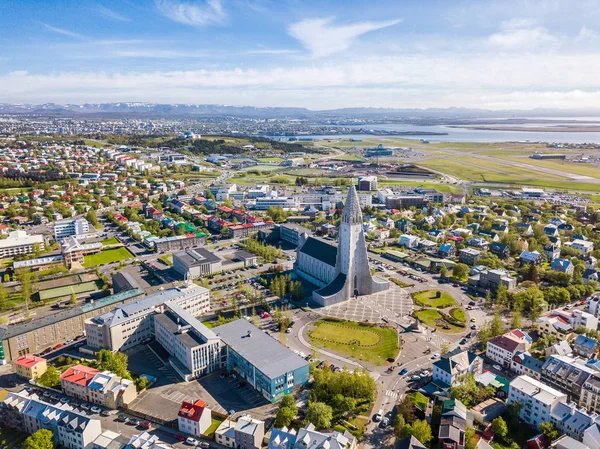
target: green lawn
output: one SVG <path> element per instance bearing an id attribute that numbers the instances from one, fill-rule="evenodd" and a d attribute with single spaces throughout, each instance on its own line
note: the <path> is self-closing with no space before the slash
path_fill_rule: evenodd
<path id="1" fill-rule="evenodd" d="M 424 310 L 415 311 L 414 314 L 421 322 L 430 327 L 437 328 L 439 331 L 447 333 L 458 333 L 463 332 L 465 328 L 448 323 L 449 327 L 448 329 L 438 325 L 437 321 L 443 318 L 441 314 L 437 310 L 433 309 L 422 309 Z"/>
<path id="2" fill-rule="evenodd" d="M 205 435 L 209 436 L 213 435 L 219 426 L 219 425 L 225 420 L 214 416 L 211 416 L 211 423 L 210 427 L 206 431 Z"/>
<path id="3" fill-rule="evenodd" d="M 425 291 L 414 293 L 414 297 L 417 304 L 429 307 L 441 308 L 445 308 L 458 305 L 457 303 L 451 295 L 443 291 L 440 291 L 441 294 L 439 298 L 437 296 L 437 290 L 425 290 Z"/>
<path id="4" fill-rule="evenodd" d="M 384 328 L 347 321 L 328 319 L 324 319 L 316 322 L 313 329 L 308 333 L 311 340 L 315 345 L 325 349 L 329 349 L 347 356 L 379 365 L 384 364 L 388 358 L 395 358 L 399 352 L 397 332 L 391 328 Z"/>
<path id="5" fill-rule="evenodd" d="M 167 265 L 171 266 L 173 265 L 172 258 L 172 254 L 165 254 L 167 255 L 160 256 L 158 259 Z"/>
<path id="6" fill-rule="evenodd" d="M 465 311 L 461 308 L 452 308 L 450 312 L 451 316 L 453 317 L 459 321 L 466 322 L 466 318 Z"/>
<path id="7" fill-rule="evenodd" d="M 427 407 L 428 403 L 428 398 L 422 394 L 418 392 L 413 393 L 408 395 L 412 400 L 416 407 L 423 411 L 425 411 Z"/>
<path id="8" fill-rule="evenodd" d="M 359 439 L 361 439 L 364 432 L 366 426 L 369 422 L 369 420 L 365 418 L 356 417 L 344 421 L 350 424 L 346 425 L 343 423 L 338 423 L 334 426 L 334 430 L 336 430 L 343 433 L 346 429 L 352 434 Z"/>
<path id="9" fill-rule="evenodd" d="M 112 237 L 108 239 L 106 239 L 100 242 L 103 246 L 113 245 L 121 243 L 115 238 L 117 237 Z"/>
<path id="10" fill-rule="evenodd" d="M 121 261 L 135 257 L 128 249 L 124 247 L 119 248 L 107 249 L 100 252 L 100 253 L 87 256 L 84 257 L 84 267 L 94 267 L 100 265 Z"/>

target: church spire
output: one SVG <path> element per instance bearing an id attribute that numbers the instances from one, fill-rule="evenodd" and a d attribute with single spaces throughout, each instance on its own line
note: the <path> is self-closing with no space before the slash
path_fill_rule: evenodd
<path id="1" fill-rule="evenodd" d="M 362 213 L 357 193 L 354 184 L 352 179 L 349 190 L 342 214 L 342 222 L 353 224 L 362 224 Z"/>

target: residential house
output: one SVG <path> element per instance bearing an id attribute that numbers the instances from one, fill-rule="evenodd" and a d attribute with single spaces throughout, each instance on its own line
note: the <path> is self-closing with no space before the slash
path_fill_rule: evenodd
<path id="1" fill-rule="evenodd" d="M 588 359 L 595 357 L 599 349 L 599 344 L 596 339 L 590 338 L 584 335 L 578 335 L 573 342 L 573 349 L 575 354 L 579 355 Z"/>
<path id="2" fill-rule="evenodd" d="M 438 256 L 441 258 L 451 258 L 455 257 L 456 253 L 456 249 L 455 248 L 452 244 L 447 242 L 448 243 L 443 243 L 438 249 Z"/>
<path id="3" fill-rule="evenodd" d="M 479 237 L 471 237 L 467 242 L 468 245 L 472 247 L 478 248 L 483 251 L 487 251 L 489 247 L 489 244 L 487 240 L 483 238 Z"/>
<path id="4" fill-rule="evenodd" d="M 459 347 L 455 350 L 443 355 L 441 359 L 433 363 L 433 382 L 437 385 L 443 388 L 449 388 L 456 382 L 458 377 L 468 373 L 476 375 L 482 373 L 483 363 L 483 359 L 470 351 L 461 351 Z"/>
<path id="5" fill-rule="evenodd" d="M 560 256 L 560 246 L 555 245 L 550 243 L 543 245 L 543 253 L 546 258 L 546 260 L 550 261 L 554 260 Z"/>
<path id="6" fill-rule="evenodd" d="M 549 357 L 550 355 L 571 356 L 573 355 L 573 351 L 569 343 L 565 340 L 561 340 L 551 345 L 545 349 L 545 357 Z"/>
<path id="7" fill-rule="evenodd" d="M 519 375 L 526 375 L 537 380 L 541 380 L 541 373 L 542 367 L 544 362 L 532 356 L 526 352 L 524 353 L 519 353 L 515 354 L 511 363 L 511 370 Z"/>
<path id="8" fill-rule="evenodd" d="M 459 250 L 459 262 L 471 266 L 475 266 L 478 262 L 481 257 L 481 251 L 471 248 L 464 248 Z"/>
<path id="9" fill-rule="evenodd" d="M 355 449 L 357 445 L 357 439 L 347 431 L 342 432 L 336 431 L 329 433 L 319 432 L 312 424 L 308 424 L 297 431 L 285 428 L 280 429 L 272 428 L 271 435 L 267 449 Z"/>
<path id="10" fill-rule="evenodd" d="M 47 368 L 47 364 L 46 359 L 32 354 L 26 354 L 13 362 L 15 373 L 19 376 L 29 380 L 36 379 L 46 372 Z"/>
<path id="11" fill-rule="evenodd" d="M 404 247 L 411 249 L 416 249 L 418 246 L 420 240 L 418 236 L 411 235 L 407 234 L 404 234 L 400 236 L 399 242 L 399 246 Z"/>
<path id="12" fill-rule="evenodd" d="M 490 246 L 489 250 L 490 252 L 498 257 L 503 260 L 509 257 L 510 255 L 510 250 L 508 246 L 508 245 L 501 243 L 497 242 L 493 242 Z"/>
<path id="13" fill-rule="evenodd" d="M 594 243 L 590 241 L 576 239 L 571 242 L 569 242 L 565 243 L 565 246 L 570 246 L 571 248 L 581 252 L 583 256 L 586 256 L 594 250 Z"/>
<path id="14" fill-rule="evenodd" d="M 265 432 L 265 426 L 263 421 L 252 418 L 250 415 L 244 415 L 239 418 L 235 427 L 235 440 L 237 449 L 260 449 L 261 447 Z"/>
<path id="15" fill-rule="evenodd" d="M 465 435 L 467 427 L 472 427 L 472 418 L 469 417 L 466 406 L 457 399 L 444 401 L 442 405 L 441 418 L 438 434 L 441 449 L 464 449 L 465 445 Z"/>
<path id="16" fill-rule="evenodd" d="M 488 341 L 486 349 L 486 357 L 493 362 L 498 364 L 505 368 L 510 368 L 513 357 L 518 352 L 523 352 L 529 350 L 531 343 L 530 337 L 525 333 L 519 330 L 515 330 L 493 338 Z"/>
<path id="17" fill-rule="evenodd" d="M 216 430 L 214 436 L 217 443 L 226 447 L 231 448 L 235 448 L 236 446 L 235 433 L 236 423 L 229 419 L 225 419 L 219 426 Z"/>
<path id="18" fill-rule="evenodd" d="M 557 258 L 552 261 L 551 266 L 552 270 L 559 272 L 564 273 L 571 275 L 572 275 L 574 270 L 574 266 L 572 262 L 568 259 L 565 259 Z"/>
<path id="19" fill-rule="evenodd" d="M 192 403 L 185 401 L 182 402 L 178 414 L 178 429 L 183 432 L 197 436 L 205 435 L 212 422 L 211 415 L 211 410 L 205 406 L 205 402 L 199 399 Z"/>
<path id="20" fill-rule="evenodd" d="M 533 251 L 523 250 L 518 258 L 522 266 L 526 264 L 531 264 L 538 265 L 543 262 L 543 258 L 541 254 L 537 251 Z"/>
<path id="21" fill-rule="evenodd" d="M 411 435 L 407 437 L 401 439 L 397 439 L 394 445 L 394 449 L 427 449 L 418 439 Z"/>

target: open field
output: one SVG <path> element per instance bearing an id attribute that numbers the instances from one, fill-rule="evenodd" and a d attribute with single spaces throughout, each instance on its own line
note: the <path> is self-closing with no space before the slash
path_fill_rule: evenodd
<path id="1" fill-rule="evenodd" d="M 332 160 L 353 161 L 365 161 L 365 159 L 356 155 L 348 154 L 345 154 L 341 155 L 336 155 L 331 157 L 330 159 Z"/>
<path id="2" fill-rule="evenodd" d="M 324 319 L 314 323 L 314 329 L 309 332 L 309 336 L 315 345 L 357 359 L 380 365 L 385 363 L 388 358 L 395 358 L 398 353 L 398 338 L 395 330 L 391 328 L 382 328 L 348 321 L 328 319 Z"/>
<path id="3" fill-rule="evenodd" d="M 565 171 L 572 173 L 596 178 L 600 178 L 600 169 L 589 164 L 564 162 L 559 160 L 546 160 L 532 159 L 528 157 L 516 157 L 504 154 L 494 156 L 496 157 L 507 160 L 551 169 Z"/>
<path id="4" fill-rule="evenodd" d="M 260 162 L 267 163 L 279 163 L 284 161 L 286 159 L 284 159 L 280 157 L 260 157 L 256 159 Z"/>
<path id="5" fill-rule="evenodd" d="M 465 328 L 448 323 L 448 330 L 442 326 L 438 325 L 438 321 L 443 319 L 441 313 L 434 309 L 423 309 L 414 312 L 415 317 L 419 319 L 423 323 L 428 326 L 438 329 L 440 332 L 449 333 L 460 333 L 465 331 Z"/>
<path id="6" fill-rule="evenodd" d="M 85 255 L 83 267 L 94 267 L 99 265 L 122 261 L 134 257 L 134 256 L 128 249 L 124 247 L 119 247 L 121 248 L 106 249 L 97 254 L 86 256 Z"/>
<path id="7" fill-rule="evenodd" d="M 451 295 L 443 291 L 440 292 L 440 298 L 437 297 L 437 291 L 433 290 L 427 290 L 415 293 L 414 292 L 414 297 L 417 304 L 429 307 L 440 308 L 445 308 L 458 305 L 457 303 Z"/>

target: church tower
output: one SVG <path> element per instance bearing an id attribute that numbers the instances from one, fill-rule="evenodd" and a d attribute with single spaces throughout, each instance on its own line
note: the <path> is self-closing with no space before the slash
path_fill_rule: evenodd
<path id="1" fill-rule="evenodd" d="M 353 182 L 349 190 L 342 214 L 338 235 L 338 244 L 334 280 L 325 287 L 313 293 L 313 299 L 324 306 L 348 300 L 354 297 L 375 293 L 389 289 L 389 282 L 379 278 L 372 278 L 370 271 L 362 219 L 362 213 L 357 193 Z"/>

